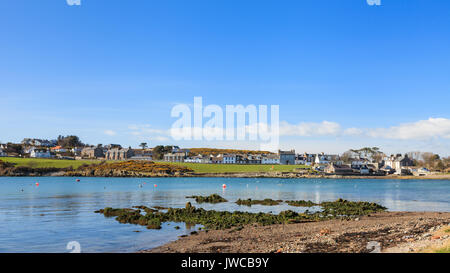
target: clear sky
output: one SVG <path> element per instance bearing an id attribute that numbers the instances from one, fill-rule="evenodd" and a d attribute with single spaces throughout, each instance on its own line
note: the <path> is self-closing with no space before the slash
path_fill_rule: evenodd
<path id="1" fill-rule="evenodd" d="M 65 0 L 3 0 L 0 9 L 0 142 L 20 141 L 25 137 L 54 139 L 58 135 L 76 134 L 88 144 L 117 143 L 135 147 L 144 140 L 152 146 L 160 144 L 177 144 L 194 147 L 245 147 L 246 143 L 225 143 L 205 142 L 177 143 L 166 133 L 175 120 L 170 115 L 172 107 L 178 103 L 192 104 L 195 96 L 202 96 L 204 104 L 280 105 L 280 118 L 282 125 L 281 148 L 294 148 L 299 152 L 343 152 L 351 147 L 378 146 L 385 152 L 431 151 L 450 156 L 450 0 L 382 0 L 382 6 L 368 6 L 365 0 L 213 0 L 81 0 L 81 6 L 68 6 Z"/>

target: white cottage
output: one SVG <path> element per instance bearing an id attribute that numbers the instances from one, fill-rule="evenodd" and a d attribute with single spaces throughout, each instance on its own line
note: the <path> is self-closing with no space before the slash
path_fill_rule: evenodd
<path id="1" fill-rule="evenodd" d="M 40 149 L 32 149 L 30 153 L 30 157 L 33 158 L 50 158 L 52 157 L 50 152 L 48 150 Z"/>
<path id="2" fill-rule="evenodd" d="M 262 156 L 262 158 L 261 163 L 264 164 L 273 165 L 280 164 L 280 159 L 279 155 L 275 154 L 269 154 Z"/>
<path id="3" fill-rule="evenodd" d="M 236 164 L 236 154 L 224 154 L 223 157 L 223 164 Z"/>

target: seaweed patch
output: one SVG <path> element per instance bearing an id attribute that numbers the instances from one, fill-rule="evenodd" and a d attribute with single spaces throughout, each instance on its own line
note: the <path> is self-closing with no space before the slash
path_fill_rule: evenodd
<path id="1" fill-rule="evenodd" d="M 195 199 L 196 202 L 200 204 L 201 203 L 211 203 L 215 204 L 218 203 L 227 202 L 229 201 L 217 194 L 213 194 L 209 196 L 188 196 L 185 198 L 190 198 Z"/>
<path id="2" fill-rule="evenodd" d="M 245 225 L 254 224 L 264 225 L 285 224 L 336 219 L 343 219 L 366 215 L 387 210 L 386 208 L 376 203 L 362 202 L 354 202 L 341 199 L 333 202 L 324 202 L 319 205 L 323 207 L 323 211 L 298 213 L 290 210 L 284 211 L 278 214 L 266 213 L 255 213 L 235 211 L 234 212 L 209 210 L 194 207 L 189 201 L 184 208 L 168 208 L 166 212 L 155 211 L 144 206 L 140 206 L 133 209 L 126 208 L 122 209 L 107 208 L 96 211 L 96 213 L 100 213 L 107 217 L 114 217 L 119 222 L 146 226 L 150 229 L 160 229 L 163 222 L 182 222 L 202 225 L 207 229 L 227 229 L 235 227 L 239 229 Z M 145 215 L 141 214 L 144 210 Z"/>

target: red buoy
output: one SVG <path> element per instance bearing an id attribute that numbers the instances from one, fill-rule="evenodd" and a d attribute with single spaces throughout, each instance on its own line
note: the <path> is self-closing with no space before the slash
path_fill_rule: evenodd
<path id="1" fill-rule="evenodd" d="M 80 179 L 76 179 L 76 182 L 80 182 Z"/>
<path id="2" fill-rule="evenodd" d="M 222 186 L 223 189 L 226 189 L 228 187 L 226 186 L 228 185 L 224 184 Z"/>
<path id="3" fill-rule="evenodd" d="M 39 183 L 36 183 L 36 186 L 39 186 Z"/>
<path id="4" fill-rule="evenodd" d="M 155 188 L 158 187 L 155 183 L 154 186 Z"/>

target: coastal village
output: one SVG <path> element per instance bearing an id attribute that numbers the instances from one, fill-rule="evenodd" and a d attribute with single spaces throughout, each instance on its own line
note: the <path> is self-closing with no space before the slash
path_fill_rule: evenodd
<path id="1" fill-rule="evenodd" d="M 161 162 L 207 164 L 248 165 L 298 165 L 297 172 L 312 171 L 326 175 L 336 175 L 349 176 L 353 175 L 366 176 L 384 176 L 388 175 L 417 176 L 426 176 L 438 173 L 446 173 L 450 172 L 449 158 L 440 159 L 438 155 L 427 153 L 417 153 L 386 155 L 377 148 L 365 148 L 358 150 L 350 150 L 340 155 L 321 153 L 316 154 L 308 153 L 299 153 L 294 150 L 284 151 L 280 150 L 276 153 L 269 152 L 199 148 L 187 149 L 176 146 L 157 146 L 153 148 L 149 148 L 146 143 L 141 143 L 139 148 L 123 147 L 118 144 L 114 144 L 91 146 L 83 144 L 76 136 L 69 136 L 65 137 L 59 136 L 57 140 L 49 140 L 26 138 L 20 143 L 0 144 L 0 157 L 12 157 L 46 159 L 77 160 L 128 161 L 132 160 Z"/>

